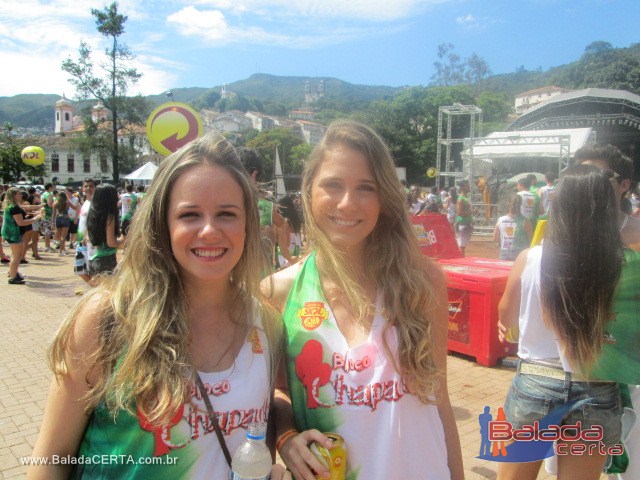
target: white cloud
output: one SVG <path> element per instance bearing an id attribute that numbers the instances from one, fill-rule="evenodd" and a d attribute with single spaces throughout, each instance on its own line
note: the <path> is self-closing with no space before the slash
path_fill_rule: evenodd
<path id="1" fill-rule="evenodd" d="M 3 74 L 0 95 L 10 96 L 22 93 L 39 93 L 60 94 L 64 92 L 67 97 L 72 98 L 75 92 L 72 86 L 67 80 L 67 74 L 59 68 L 63 58 L 42 53 L 27 56 L 20 53 L 13 53 L 5 50 L 0 52 L 0 65 L 10 65 L 12 70 L 20 74 L 12 75 Z"/>
<path id="2" fill-rule="evenodd" d="M 262 18 L 259 26 L 252 25 L 244 16 L 239 20 L 232 15 L 227 15 L 220 9 L 215 10 L 200 8 L 190 5 L 168 16 L 167 22 L 174 25 L 180 34 L 199 38 L 206 41 L 209 47 L 214 47 L 237 43 L 264 44 L 294 48 L 307 48 L 337 44 L 347 41 L 400 30 L 404 26 L 394 23 L 382 22 L 364 23 L 332 20 L 328 22 L 302 16 L 291 18 L 271 18 L 266 21 Z M 203 3 L 220 7 L 229 5 L 226 0 L 203 0 Z M 280 0 L 253 0 L 253 4 L 277 4 Z M 246 5 L 233 4 L 230 8 L 234 11 L 246 9 Z M 300 2 L 310 7 L 311 2 Z M 269 31 L 265 26 L 270 27 Z"/>
<path id="3" fill-rule="evenodd" d="M 94 53 L 93 60 L 97 67 L 102 60 L 100 56 L 105 47 L 105 38 L 96 31 L 95 20 L 91 14 L 91 8 L 102 10 L 106 3 L 102 0 L 0 0 L 0 64 L 11 66 L 3 74 L 0 89 L 0 95 L 11 95 L 28 92 L 65 93 L 69 98 L 73 97 L 74 89 L 68 81 L 68 74 L 61 70 L 61 63 L 67 58 L 77 59 L 80 40 L 88 44 Z M 156 33 L 143 34 L 139 42 L 140 50 L 130 49 L 134 52 L 154 52 L 154 57 L 137 57 L 133 65 L 144 74 L 137 85 L 133 86 L 131 93 L 157 93 L 174 84 L 177 75 L 164 72 L 165 68 L 185 68 L 176 62 L 169 62 L 161 58 L 156 44 L 166 36 L 159 28 Z M 149 12 L 154 13 L 149 0 L 119 0 L 119 11 L 128 17 L 125 29 L 134 32 L 127 39 L 135 38 L 136 27 L 149 18 Z"/>
<path id="4" fill-rule="evenodd" d="M 199 0 L 191 3 L 209 6 L 235 15 L 251 13 L 263 16 L 283 17 L 300 16 L 319 18 L 334 18 L 352 20 L 363 20 L 376 22 L 400 20 L 405 19 L 412 15 L 423 12 L 430 6 L 445 2 L 450 0 L 306 0 Z"/>
<path id="5" fill-rule="evenodd" d="M 485 16 L 485 17 L 478 18 L 471 14 L 466 14 L 468 15 L 457 17 L 455 22 L 466 28 L 471 28 L 480 29 L 485 28 L 493 24 L 497 23 L 497 20 Z"/>

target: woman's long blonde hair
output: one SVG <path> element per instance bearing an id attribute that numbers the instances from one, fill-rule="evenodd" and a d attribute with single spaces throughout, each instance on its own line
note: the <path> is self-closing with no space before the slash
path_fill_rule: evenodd
<path id="1" fill-rule="evenodd" d="M 322 232 L 312 214 L 312 189 L 315 178 L 327 152 L 341 144 L 362 153 L 367 160 L 377 185 L 380 204 L 380 213 L 376 226 L 366 241 L 364 258 L 368 261 L 364 266 L 366 278 L 375 279 L 377 291 L 382 293 L 388 325 L 396 327 L 399 342 L 397 359 L 390 355 L 411 392 L 425 403 L 431 403 L 439 373 L 434 361 L 434 334 L 433 319 L 425 317 L 425 313 L 435 306 L 434 289 L 425 276 L 424 265 L 428 260 L 421 255 L 416 235 L 406 211 L 406 202 L 404 190 L 397 175 L 391 154 L 384 142 L 370 127 L 354 121 L 340 120 L 332 123 L 322 141 L 315 147 L 304 170 L 301 193 L 305 212 L 307 234 L 311 249 L 318 251 L 318 268 L 322 277 L 329 278 L 337 284 L 360 321 L 364 320 L 373 308 L 345 259 L 344 254 L 333 246 L 329 237 Z"/>
<path id="2" fill-rule="evenodd" d="M 213 165 L 223 168 L 236 180 L 243 192 L 246 215 L 246 235 L 243 254 L 232 273 L 230 280 L 234 294 L 229 298 L 233 319 L 250 327 L 256 314 L 261 313 L 266 331 L 272 324 L 265 315 L 272 316 L 253 300 L 262 298 L 258 286 L 263 267 L 259 233 L 258 198 L 255 188 L 239 161 L 232 145 L 219 134 L 206 134 L 162 161 L 148 192 L 133 218 L 127 239 L 127 250 L 113 277 L 107 279 L 69 314 L 58 333 L 49 354 L 49 362 L 57 377 L 67 374 L 70 337 L 78 314 L 94 295 L 104 298 L 99 331 L 99 348 L 93 360 L 97 379 L 87 395 L 88 412 L 103 400 L 114 417 L 120 409 L 132 412 L 135 406 L 154 424 L 165 424 L 188 398 L 195 373 L 189 353 L 191 337 L 187 308 L 188 299 L 184 290 L 179 266 L 172 254 L 167 216 L 171 191 L 178 178 L 190 169 L 200 165 Z"/>
<path id="3" fill-rule="evenodd" d="M 2 204 L 2 209 L 7 210 L 14 206 L 18 205 L 18 201 L 16 197 L 20 191 L 17 187 L 11 187 L 5 192 L 5 197 Z"/>

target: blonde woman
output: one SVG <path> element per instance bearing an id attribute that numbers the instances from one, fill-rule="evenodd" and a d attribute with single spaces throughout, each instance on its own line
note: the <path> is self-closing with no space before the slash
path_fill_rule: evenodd
<path id="1" fill-rule="evenodd" d="M 327 470 L 310 452 L 308 446 L 314 440 L 326 445 L 331 444 L 323 432 L 336 432 L 345 439 L 348 454 L 347 477 L 354 479 L 385 478 L 463 478 L 461 450 L 446 385 L 447 299 L 445 279 L 439 268 L 421 254 L 406 211 L 405 194 L 396 173 L 390 152 L 380 137 L 367 126 L 351 121 L 335 121 L 309 158 L 303 177 L 302 191 L 310 253 L 306 259 L 274 275 L 272 301 L 282 312 L 286 330 L 286 357 L 284 363 L 288 381 L 278 393 L 278 445 L 281 456 L 297 479 L 313 479 L 312 470 L 327 475 Z M 286 409 L 290 398 L 293 411 Z"/>
<path id="2" fill-rule="evenodd" d="M 20 285 L 25 283 L 24 277 L 18 271 L 19 266 L 23 255 L 23 236 L 24 228 L 31 225 L 39 219 L 39 215 L 30 219 L 26 219 L 26 210 L 20 204 L 22 200 L 22 195 L 20 190 L 15 187 L 11 187 L 6 191 L 3 203 L 3 221 L 1 233 L 3 238 L 9 245 L 11 249 L 11 256 L 8 275 L 9 277 L 8 283 L 12 285 Z M 39 207 L 28 209 L 36 211 Z"/>
<path id="3" fill-rule="evenodd" d="M 243 440 L 250 421 L 267 422 L 272 391 L 271 374 L 276 333 L 268 311 L 257 301 L 261 256 L 256 192 L 231 146 L 220 134 L 211 134 L 194 141 L 162 162 L 147 196 L 129 230 L 130 246 L 115 274 L 88 293 L 62 324 L 48 357 L 55 374 L 33 456 L 76 458 L 76 465 L 30 467 L 26 478 L 163 478 L 227 479 L 229 471 L 222 444 L 232 453 Z M 274 467 L 272 478 L 281 479 L 285 474 L 282 467 Z"/>

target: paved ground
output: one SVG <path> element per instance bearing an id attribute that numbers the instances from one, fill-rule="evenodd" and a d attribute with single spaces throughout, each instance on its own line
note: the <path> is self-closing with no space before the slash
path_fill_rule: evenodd
<path id="1" fill-rule="evenodd" d="M 58 324 L 68 310 L 78 299 L 73 290 L 84 287 L 84 283 L 72 274 L 72 257 L 59 257 L 55 254 L 43 254 L 45 260 L 22 266 L 21 271 L 27 278 L 27 285 L 8 285 L 4 279 L 8 269 L 5 264 L 0 269 L 0 296 L 2 300 L 0 326 L 0 479 L 23 478 L 25 469 L 20 463 L 20 457 L 30 455 L 36 438 L 51 377 L 45 361 L 45 353 Z M 461 438 L 467 479 L 493 479 L 496 475 L 496 463 L 475 459 L 479 451 L 480 438 L 477 420 L 485 405 L 492 406 L 492 411 L 503 404 L 513 373 L 512 369 L 500 367 L 488 368 L 479 366 L 471 359 L 451 355 L 449 362 L 449 388 Z M 497 258 L 497 250 L 493 243 L 474 240 L 467 251 L 467 255 Z M 554 478 L 541 475 L 539 478 Z"/>

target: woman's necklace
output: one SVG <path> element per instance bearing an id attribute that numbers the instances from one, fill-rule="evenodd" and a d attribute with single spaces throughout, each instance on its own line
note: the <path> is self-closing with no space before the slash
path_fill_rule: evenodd
<path id="1" fill-rule="evenodd" d="M 626 226 L 629 219 L 629 215 L 625 213 L 624 218 L 619 228 L 619 232 L 622 232 Z"/>

